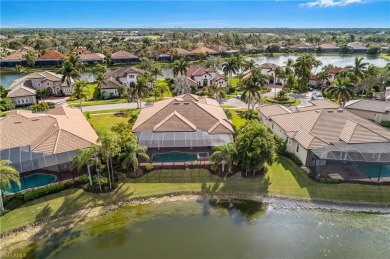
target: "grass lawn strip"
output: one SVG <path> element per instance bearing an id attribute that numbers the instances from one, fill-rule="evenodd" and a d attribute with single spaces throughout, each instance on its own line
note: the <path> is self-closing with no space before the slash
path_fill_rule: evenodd
<path id="1" fill-rule="evenodd" d="M 208 171 L 200 169 L 188 170 L 156 170 L 137 179 L 126 178 L 114 192 L 106 194 L 87 193 L 81 189 L 72 189 L 48 196 L 29 202 L 1 217 L 1 232 L 24 226 L 50 216 L 76 211 L 87 207 L 102 206 L 109 202 L 124 200 L 131 198 L 173 193 L 185 191 L 192 192 L 205 192 L 225 193 L 240 192 L 283 197 L 305 199 L 318 199 L 345 202 L 384 204 L 390 204 L 390 186 L 383 186 L 356 184 L 321 184 L 312 180 L 297 166 L 289 159 L 282 157 L 278 157 L 277 161 L 271 165 L 263 178 L 241 178 L 238 174 L 226 179 L 211 175 Z"/>

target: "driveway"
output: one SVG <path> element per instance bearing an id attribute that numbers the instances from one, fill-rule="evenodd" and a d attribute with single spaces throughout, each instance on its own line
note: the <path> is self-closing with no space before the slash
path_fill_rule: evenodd
<path id="1" fill-rule="evenodd" d="M 42 101 L 49 102 L 54 103 L 55 105 L 55 107 L 65 106 L 69 106 L 68 105 L 66 101 L 68 97 L 47 97 L 42 99 L 44 100 Z M 38 97 L 38 102 L 40 102 L 41 101 Z"/>
<path id="2" fill-rule="evenodd" d="M 110 110 L 113 109 L 124 109 L 137 108 L 137 106 L 136 102 L 131 102 L 133 103 L 126 103 L 112 104 L 100 105 L 88 106 L 82 107 L 83 111 L 83 112 L 92 111 Z M 147 103 L 143 102 L 142 105 L 142 107 L 146 107 L 152 105 L 152 103 Z"/>

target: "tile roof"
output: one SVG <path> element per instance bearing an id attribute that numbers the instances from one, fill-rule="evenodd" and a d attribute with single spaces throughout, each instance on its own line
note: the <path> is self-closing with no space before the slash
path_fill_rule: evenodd
<path id="1" fill-rule="evenodd" d="M 23 86 L 19 86 L 21 87 L 16 87 L 12 89 L 12 90 L 8 92 L 7 97 L 11 98 L 16 97 L 34 96 L 36 95 L 36 90 L 29 87 Z"/>
<path id="2" fill-rule="evenodd" d="M 185 50 L 187 49 L 179 48 L 174 49 L 176 50 L 179 55 L 188 55 L 192 54 L 191 51 Z"/>
<path id="3" fill-rule="evenodd" d="M 82 61 L 94 61 L 94 60 L 98 61 L 102 61 L 104 59 L 104 55 L 99 53 L 82 53 L 80 54 L 79 55 L 79 60 Z"/>
<path id="4" fill-rule="evenodd" d="M 303 111 L 316 110 L 326 108 L 339 108 L 339 106 L 333 103 L 326 100 L 312 100 L 308 102 L 312 105 L 310 106 L 300 107 L 296 108 L 299 110 L 297 111 Z"/>
<path id="5" fill-rule="evenodd" d="M 116 79 L 117 79 L 121 77 L 126 77 L 128 73 L 129 74 L 143 75 L 146 72 L 143 70 L 139 69 L 135 67 L 121 67 L 121 68 L 107 72 L 106 75 L 108 77 L 112 77 Z"/>
<path id="6" fill-rule="evenodd" d="M 270 118 L 270 116 L 284 114 L 291 113 L 291 111 L 287 109 L 287 108 L 283 106 L 278 104 L 273 104 L 275 105 L 262 105 L 258 107 L 259 112 L 265 116 L 265 117 Z"/>
<path id="7" fill-rule="evenodd" d="M 189 94 L 179 96 L 157 102 L 155 102 L 153 106 L 144 108 L 142 109 L 138 118 L 133 127 L 133 132 L 152 131 L 174 131 L 178 132 L 183 131 L 194 131 L 199 130 L 207 132 L 211 134 L 218 134 L 222 133 L 231 134 L 235 133 L 232 126 L 227 118 L 225 113 L 216 101 L 212 99 Z"/>
<path id="8" fill-rule="evenodd" d="M 197 54 L 204 53 L 213 54 L 217 54 L 218 52 L 212 49 L 202 46 L 199 47 L 191 51 L 191 53 Z"/>
<path id="9" fill-rule="evenodd" d="M 51 60 L 55 59 L 58 60 L 64 57 L 65 57 L 65 55 L 59 52 L 55 51 L 50 51 L 45 54 L 37 58 L 37 60 L 45 60 L 49 59 Z"/>
<path id="10" fill-rule="evenodd" d="M 137 56 L 132 53 L 125 51 L 121 50 L 116 52 L 111 55 L 111 59 L 135 59 L 139 57 Z"/>
<path id="11" fill-rule="evenodd" d="M 97 143 L 98 137 L 79 109 L 67 107 L 60 107 L 48 111 L 44 114 L 35 114 L 30 111 L 24 110 L 20 110 L 9 113 L 4 119 L 0 120 L 0 130 L 2 133 L 0 137 L 0 149 L 4 149 L 22 146 L 30 146 L 31 150 L 49 153 L 59 153 L 85 148 Z"/>
<path id="12" fill-rule="evenodd" d="M 337 67 L 330 69 L 326 71 L 327 73 L 336 74 L 337 74 L 344 70 L 348 70 L 348 68 L 344 67 L 345 68 L 340 67 Z"/>
<path id="13" fill-rule="evenodd" d="M 123 84 L 119 82 L 115 79 L 116 78 L 111 77 L 109 77 L 109 78 L 103 81 L 100 86 L 100 89 L 114 89 L 119 88 L 117 87 Z"/>
<path id="14" fill-rule="evenodd" d="M 268 70 L 274 71 L 277 67 L 277 65 L 272 63 L 264 63 L 259 66 L 259 67 L 263 69 L 270 69 Z"/>
<path id="15" fill-rule="evenodd" d="M 20 60 L 25 60 L 24 56 L 30 51 L 34 51 L 34 49 L 26 46 L 27 47 L 23 47 L 15 51 L 9 55 L 0 59 L 3 61 L 7 61 Z"/>
<path id="16" fill-rule="evenodd" d="M 390 102 L 388 101 L 370 100 L 366 100 L 362 99 L 360 100 L 356 100 L 349 102 L 346 103 L 345 108 L 349 110 L 360 110 L 373 112 L 382 113 L 386 113 L 390 112 Z"/>

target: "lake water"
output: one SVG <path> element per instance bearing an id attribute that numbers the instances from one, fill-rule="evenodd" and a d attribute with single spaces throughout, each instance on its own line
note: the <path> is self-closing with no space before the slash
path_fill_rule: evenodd
<path id="1" fill-rule="evenodd" d="M 15 253 L 27 253 L 32 258 L 145 258 L 326 258 L 387 258 L 390 251 L 390 215 L 337 212 L 330 212 L 318 210 L 295 210 L 279 209 L 256 202 L 231 201 L 219 202 L 201 199 L 196 201 L 185 201 L 133 206 L 125 206 L 62 234 L 51 236 L 46 240 L 37 241 L 26 250 L 22 249 L 14 250 Z"/>
<path id="2" fill-rule="evenodd" d="M 314 71 L 313 72 L 320 71 L 322 66 L 330 64 L 342 67 L 354 64 L 354 60 L 356 56 L 347 56 L 316 56 L 323 64 Z M 268 63 L 273 63 L 280 66 L 284 66 L 289 57 L 294 60 L 299 57 L 295 55 L 288 56 L 284 55 L 282 56 L 277 56 L 273 57 L 265 56 L 250 58 L 255 60 L 257 64 Z M 19 77 L 24 76 L 19 74 L 11 73 L 4 73 L 0 75 L 0 84 L 8 88 L 11 82 Z M 370 57 L 363 55 L 365 61 L 375 65 L 381 67 L 385 66 L 389 61 L 385 59 L 378 57 Z M 173 78 L 173 73 L 172 69 L 168 68 L 162 68 L 163 76 L 159 76 L 158 78 Z M 95 79 L 91 73 L 87 72 L 83 72 L 81 75 L 81 79 L 92 83 Z"/>

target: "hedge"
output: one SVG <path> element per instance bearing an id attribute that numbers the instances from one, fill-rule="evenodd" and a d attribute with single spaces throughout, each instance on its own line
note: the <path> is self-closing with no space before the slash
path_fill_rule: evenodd
<path id="1" fill-rule="evenodd" d="M 274 99 L 274 97 L 267 97 L 266 100 L 267 102 L 281 104 L 291 104 L 295 103 L 296 99 L 293 97 L 287 97 L 290 99 L 286 101 L 279 101 Z"/>

